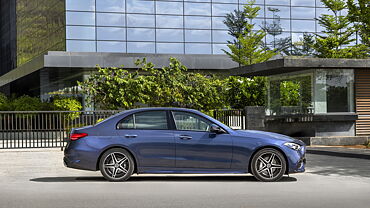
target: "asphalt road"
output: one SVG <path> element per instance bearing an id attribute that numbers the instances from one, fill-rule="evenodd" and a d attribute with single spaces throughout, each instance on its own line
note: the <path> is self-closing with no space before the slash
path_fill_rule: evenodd
<path id="1" fill-rule="evenodd" d="M 256 181 L 251 175 L 141 175 L 132 177 L 128 182 L 120 183 L 106 182 L 98 172 L 91 172 L 68 169 L 62 165 L 62 152 L 55 149 L 43 150 L 0 150 L 0 207 L 8 208 L 19 207 L 33 207 L 37 208 L 50 207 L 87 207 L 91 208 L 112 207 L 136 207 L 140 208 L 151 207 L 170 208 L 185 207 L 199 207 L 226 208 L 230 207 L 261 208 L 297 207 L 344 208 L 370 208 L 370 150 L 345 150 L 337 148 L 309 148 L 307 156 L 308 161 L 306 173 L 292 175 L 279 182 L 271 183 L 264 183 Z"/>

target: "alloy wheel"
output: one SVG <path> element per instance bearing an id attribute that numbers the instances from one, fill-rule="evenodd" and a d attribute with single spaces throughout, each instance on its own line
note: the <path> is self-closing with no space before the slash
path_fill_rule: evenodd
<path id="1" fill-rule="evenodd" d="M 256 153 L 256 154 L 253 158 L 251 168 L 252 168 L 251 172 L 258 180 L 263 181 L 276 181 L 280 179 L 281 179 L 285 172 L 286 168 L 286 162 L 284 156 L 278 151 L 274 149 L 263 149 Z"/>

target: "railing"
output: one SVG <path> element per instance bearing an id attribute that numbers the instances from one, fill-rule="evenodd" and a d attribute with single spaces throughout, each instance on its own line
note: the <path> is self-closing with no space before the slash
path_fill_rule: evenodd
<path id="1" fill-rule="evenodd" d="M 230 110 L 214 110 L 213 113 L 213 117 L 218 120 L 230 127 L 234 129 L 246 129 L 246 117 L 245 110 L 241 109 L 232 109 Z"/>
<path id="2" fill-rule="evenodd" d="M 0 149 L 27 148 L 39 148 L 60 147 L 64 147 L 70 131 L 73 128 L 96 124 L 100 119 L 104 119 L 119 112 L 120 111 L 16 111 L 0 111 Z"/>

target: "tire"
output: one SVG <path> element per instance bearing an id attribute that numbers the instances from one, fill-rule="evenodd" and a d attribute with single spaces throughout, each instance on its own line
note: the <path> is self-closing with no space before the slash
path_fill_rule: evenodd
<path id="1" fill-rule="evenodd" d="M 99 167 L 102 175 L 103 175 L 106 180 L 116 182 L 121 181 L 125 181 L 133 174 L 134 168 L 135 163 L 133 158 L 129 152 L 123 149 L 119 148 L 112 148 L 107 151 L 102 155 L 100 160 L 99 163 Z"/>
<path id="2" fill-rule="evenodd" d="M 261 150 L 260 150 L 253 156 L 251 164 L 251 171 L 254 177 L 258 180 L 264 182 L 271 182 L 280 180 L 283 176 L 285 172 L 287 167 L 285 158 L 282 153 L 275 149 L 271 148 L 266 148 Z"/>

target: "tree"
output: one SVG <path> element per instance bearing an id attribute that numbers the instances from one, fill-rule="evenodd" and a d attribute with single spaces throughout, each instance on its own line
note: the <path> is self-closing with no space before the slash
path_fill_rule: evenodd
<path id="1" fill-rule="evenodd" d="M 252 20 L 257 17 L 260 7 L 254 5 L 255 1 L 251 0 L 244 7 L 243 13 L 246 18 L 243 20 L 244 24 L 239 25 L 243 25 L 243 29 L 242 33 L 238 36 L 236 41 L 228 41 L 228 45 L 227 45 L 230 50 L 230 52 L 223 50 L 232 60 L 244 66 L 262 62 L 266 61 L 276 54 L 274 51 L 268 50 L 264 45 L 263 40 L 267 34 L 262 30 L 254 31 L 254 24 L 252 24 Z M 229 33 L 234 28 L 230 28 L 228 24 L 229 29 Z"/>
<path id="2" fill-rule="evenodd" d="M 246 16 L 244 11 L 234 10 L 232 13 L 226 14 L 225 20 L 223 22 L 228 28 L 228 34 L 235 38 L 233 42 L 237 42 L 237 38 L 248 28 L 246 28 L 248 20 Z"/>
<path id="3" fill-rule="evenodd" d="M 299 41 L 295 42 L 292 44 L 292 48 L 291 55 L 298 56 L 311 56 L 315 53 L 314 52 L 313 46 L 315 42 L 314 37 L 314 35 L 307 33 L 303 33 L 303 37 L 301 37 Z"/>
<path id="4" fill-rule="evenodd" d="M 225 79 L 226 93 L 226 100 L 232 108 L 238 109 L 242 109 L 246 106 L 264 106 L 266 97 L 266 77 L 255 77 L 251 78 L 232 76 Z"/>
<path id="5" fill-rule="evenodd" d="M 187 68 L 174 58 L 170 58 L 170 64 L 162 68 L 155 68 L 153 64 L 144 59 L 136 61 L 137 66 L 139 67 L 137 71 L 132 72 L 119 68 L 98 68 L 98 72 L 91 75 L 85 82 L 79 82 L 82 92 L 87 95 L 87 101 L 102 109 L 128 109 L 144 105 L 154 106 L 171 107 L 187 107 L 206 111 L 213 109 L 225 107 L 223 85 L 222 81 L 213 76 L 207 76 L 197 73 L 187 72 Z"/>
<path id="6" fill-rule="evenodd" d="M 367 50 L 362 45 L 348 46 L 356 40 L 350 37 L 354 34 L 354 30 L 352 26 L 350 26 L 351 22 L 347 16 L 340 15 L 346 8 L 346 3 L 342 0 L 321 0 L 324 4 L 329 10 L 333 12 L 333 15 L 323 14 L 318 19 L 320 25 L 325 28 L 323 32 L 325 35 L 316 34 L 315 43 L 313 46 L 316 51 L 316 56 L 322 58 L 361 58 L 366 57 Z"/>
<path id="7" fill-rule="evenodd" d="M 348 0 L 347 5 L 348 3 L 348 10 L 349 8 L 348 14 L 349 20 L 355 25 L 356 31 L 359 31 L 359 34 L 361 38 L 362 43 L 370 47 L 370 1 L 368 0 L 361 0 L 355 1 L 359 3 L 357 3 L 356 4 L 354 0 Z"/>

